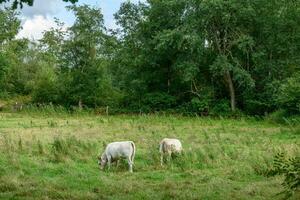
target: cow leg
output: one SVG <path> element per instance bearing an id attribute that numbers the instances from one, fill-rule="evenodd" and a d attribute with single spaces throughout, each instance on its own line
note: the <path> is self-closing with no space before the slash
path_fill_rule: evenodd
<path id="1" fill-rule="evenodd" d="M 133 168 L 132 170 L 133 166 L 132 168 L 133 164 L 133 163 L 131 159 L 130 160 L 130 156 L 128 159 L 129 171 L 130 172 L 132 173 L 133 172 Z"/>
<path id="2" fill-rule="evenodd" d="M 172 151 L 168 151 L 168 162 L 172 161 L 171 160 L 172 155 Z"/>
<path id="3" fill-rule="evenodd" d="M 118 169 L 119 164 L 119 160 L 116 160 L 116 166 Z"/>
<path id="4" fill-rule="evenodd" d="M 107 156 L 107 162 L 108 168 L 110 171 L 111 164 L 111 160 L 112 162 L 111 156 Z"/>
<path id="5" fill-rule="evenodd" d="M 163 158 L 164 156 L 162 152 L 160 158 L 161 166 L 163 166 Z"/>

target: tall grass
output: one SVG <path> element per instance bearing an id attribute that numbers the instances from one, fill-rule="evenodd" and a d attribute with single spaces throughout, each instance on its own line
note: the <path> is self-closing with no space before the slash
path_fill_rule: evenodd
<path id="1" fill-rule="evenodd" d="M 64 139 L 62 138 L 55 138 L 53 142 L 50 144 L 51 148 L 51 160 L 55 162 L 59 162 L 64 161 L 67 159 L 70 159 L 78 161 L 87 161 L 91 156 L 96 149 L 94 144 L 89 142 L 85 142 L 77 139 L 73 136 L 74 137 L 69 137 Z"/>
<path id="2" fill-rule="evenodd" d="M 297 131 L 299 126 L 291 124 L 275 124 L 257 119 L 225 119 L 176 116 L 142 115 L 99 116 L 84 114 L 77 117 L 68 113 L 62 114 L 48 111 L 43 113 L 24 113 L 1 116 L 0 127 L 0 199 L 128 199 L 253 199 L 279 199 L 283 196 L 276 196 L 278 192 L 283 190 L 281 177 L 269 177 L 267 171 L 272 167 L 274 155 L 281 150 L 285 150 L 289 156 L 294 156 L 300 153 L 300 136 Z M 121 162 L 119 166 L 112 166 L 111 171 L 100 171 L 97 164 L 97 157 L 104 149 L 103 144 L 122 140 L 134 140 L 137 149 L 133 174 L 129 174 L 126 161 Z M 158 147 L 160 140 L 165 137 L 175 137 L 181 139 L 185 152 L 180 156 L 174 157 L 161 168 Z"/>
<path id="3" fill-rule="evenodd" d="M 40 106 L 36 105 L 31 104 L 24 106 L 24 108 L 19 112 L 29 115 L 33 115 L 46 116 L 44 117 L 51 116 L 71 116 L 69 115 L 78 116 L 86 116 L 94 114 L 94 111 L 91 109 L 79 109 L 75 107 L 71 108 L 67 108 L 63 106 L 55 106 L 51 104 L 39 105 Z"/>

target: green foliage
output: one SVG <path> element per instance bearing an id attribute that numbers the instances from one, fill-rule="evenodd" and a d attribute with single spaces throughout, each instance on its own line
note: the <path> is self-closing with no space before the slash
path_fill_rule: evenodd
<path id="1" fill-rule="evenodd" d="M 269 31 L 280 34 L 277 28 L 282 28 L 284 22 L 274 25 L 272 20 L 266 21 L 267 16 L 270 20 L 278 17 L 275 12 L 270 13 L 263 5 L 275 5 L 271 2 L 265 1 L 259 3 L 244 1 L 175 1 L 170 0 L 166 1 L 151 1 L 147 4 L 140 4 L 124 3 L 116 15 L 117 22 L 121 27 L 122 38 L 117 56 L 119 63 L 128 67 L 117 66 L 117 71 L 123 75 L 117 77 L 123 80 L 129 79 L 141 85 L 133 85 L 128 81 L 127 88 L 122 85 L 125 91 L 135 91 L 138 96 L 152 90 L 168 91 L 172 95 L 180 99 L 182 93 L 189 93 L 190 88 L 194 93 L 197 88 L 190 87 L 195 82 L 213 87 L 215 97 L 219 100 L 229 95 L 237 105 L 249 113 L 260 114 L 273 111 L 276 107 L 273 98 L 276 91 L 269 88 L 268 84 L 279 79 L 283 69 L 280 64 L 276 65 L 275 62 L 283 63 L 290 59 L 297 63 L 296 53 L 294 58 L 274 56 L 269 44 L 276 43 L 273 38 L 267 37 Z M 291 8 L 295 5 L 289 5 L 285 12 L 296 13 L 299 12 Z M 290 51 L 283 41 L 277 48 L 281 45 L 281 51 Z M 268 69 L 270 65 L 275 66 L 271 77 Z M 261 56 L 272 56 L 272 60 L 267 60 Z M 288 35 L 297 41 L 297 35 Z M 191 98 L 185 96 L 184 101 L 188 102 Z M 165 7 L 173 11 L 167 13 Z M 280 7 L 281 3 L 277 2 L 276 6 Z M 291 16 L 285 16 L 287 20 Z M 266 37 L 261 38 L 260 34 Z M 233 87 L 229 87 L 231 83 Z"/>
<path id="2" fill-rule="evenodd" d="M 8 68 L 7 63 L 7 62 L 4 56 L 0 53 L 0 88 L 4 88 L 3 89 L 5 88 L 7 83 L 6 82 L 6 77 Z M 5 96 L 5 91 L 1 91 L 0 93 L 0 97 L 3 96 Z"/>
<path id="3" fill-rule="evenodd" d="M 205 115 L 203 116 L 210 114 L 211 110 L 211 106 L 213 105 L 213 94 L 211 94 L 210 89 L 208 87 L 206 92 L 205 90 L 198 94 L 197 93 L 197 97 L 193 97 L 190 101 L 190 102 L 185 103 L 180 109 L 182 113 L 183 112 L 190 115 L 196 114 Z"/>
<path id="4" fill-rule="evenodd" d="M 150 0 L 144 3 L 123 2 L 115 17 L 118 28 L 114 30 L 108 30 L 104 25 L 104 20 L 100 9 L 85 5 L 79 6 L 71 5 L 66 8 L 75 15 L 75 22 L 66 30 L 64 23 L 56 20 L 57 26 L 44 34 L 43 38 L 37 43 L 23 39 L 14 39 L 20 27 L 20 23 L 15 12 L 8 9 L 0 11 L 0 96 L 5 99 L 23 95 L 32 97 L 32 103 L 61 106 L 74 110 L 109 107 L 111 113 L 124 112 L 147 112 L 164 111 L 181 112 L 186 114 L 238 116 L 242 112 L 252 115 L 266 115 L 280 109 L 285 110 L 287 115 L 299 114 L 299 76 L 300 26 L 299 1 L 280 1 L 276 0 L 246 1 L 236 0 L 224 1 L 176 0 L 155 1 Z M 10 1 L 16 2 L 33 3 L 33 1 Z"/>
<path id="5" fill-rule="evenodd" d="M 300 73 L 297 73 L 291 77 L 286 79 L 281 85 L 278 92 L 277 97 L 277 99 L 276 99 L 280 107 L 284 109 L 291 114 L 300 114 Z"/>
<path id="6" fill-rule="evenodd" d="M 192 109 L 191 107 L 192 111 L 194 111 L 196 113 L 208 112 L 209 110 L 209 104 L 210 102 L 205 99 L 201 99 L 201 100 L 198 98 L 193 98 L 191 101 L 191 105 Z"/>
<path id="7" fill-rule="evenodd" d="M 8 9 L 3 9 L 5 10 L 0 9 L 0 45 L 2 45 L 10 40 L 12 40 L 17 34 L 20 28 L 20 21 L 17 17 L 16 14 L 17 13 L 13 11 Z M 2 48 L 1 49 L 2 51 Z"/>
<path id="8" fill-rule="evenodd" d="M 0 11 L 0 88 L 1 88 L 0 92 L 0 96 L 4 96 L 2 97 L 8 96 L 9 91 L 8 86 L 9 88 L 9 80 L 11 64 L 12 64 L 14 58 L 9 51 L 11 46 L 12 40 L 16 35 L 18 32 L 20 28 L 20 21 L 17 17 L 15 12 L 7 9 L 2 10 L 1 8 Z"/>
<path id="9" fill-rule="evenodd" d="M 299 194 L 300 190 L 300 158 L 299 156 L 293 157 L 287 157 L 286 153 L 280 152 L 282 153 L 277 153 L 274 158 L 274 161 L 273 168 L 269 170 L 268 174 L 272 176 L 278 175 L 282 175 L 284 176 L 284 180 L 282 184 L 283 185 L 285 190 L 284 193 L 286 198 L 287 198 L 291 197 L 294 193 L 298 192 Z"/>
<path id="10" fill-rule="evenodd" d="M 230 105 L 228 100 L 224 99 L 222 99 L 215 103 L 211 111 L 211 114 L 216 115 L 224 115 L 222 116 L 230 115 L 231 113 Z"/>
<path id="11" fill-rule="evenodd" d="M 279 110 L 278 110 L 272 113 L 267 116 L 267 120 L 272 121 L 270 122 L 280 123 L 284 123 L 285 121 L 284 119 L 288 117 L 289 115 L 285 110 L 281 109 Z"/>
<path id="12" fill-rule="evenodd" d="M 276 100 L 276 95 L 278 94 L 278 90 L 280 86 L 280 81 L 276 80 L 271 82 L 270 82 L 265 85 L 262 93 L 255 93 L 255 89 L 250 91 L 246 90 L 244 96 L 245 101 L 244 104 L 244 110 L 249 114 L 264 115 L 270 113 L 279 108 L 278 104 Z"/>
<path id="13" fill-rule="evenodd" d="M 51 102 L 69 107 L 81 104 L 87 107 L 93 107 L 111 105 L 117 105 L 121 95 L 119 91 L 112 86 L 111 81 L 111 77 L 107 70 L 108 64 L 108 60 L 107 56 L 108 48 L 106 42 L 110 41 L 111 37 L 105 34 L 105 28 L 103 22 L 103 18 L 100 9 L 92 8 L 86 6 L 70 6 L 67 8 L 75 14 L 76 20 L 74 24 L 67 32 L 63 30 L 63 23 L 57 22 L 58 28 L 45 33 L 44 37 L 41 41 L 44 47 L 48 47 L 44 51 L 45 56 L 51 60 L 54 66 L 57 65 L 58 69 L 53 72 L 53 69 L 49 68 L 52 75 L 47 78 L 42 80 L 37 86 L 34 92 L 36 102 L 43 102 L 48 103 Z M 43 85 L 49 85 L 50 88 L 48 92 Z"/>
<path id="14" fill-rule="evenodd" d="M 43 103 L 47 103 L 51 102 L 53 103 L 57 103 L 58 99 L 58 93 L 57 76 L 55 73 L 54 69 L 50 67 L 44 66 L 37 72 L 36 77 L 37 80 L 34 80 L 35 85 L 33 86 L 32 97 L 33 102 Z"/>
<path id="15" fill-rule="evenodd" d="M 175 104 L 176 106 L 176 101 L 175 97 L 172 96 L 165 93 L 147 93 L 149 94 L 145 94 L 141 101 L 141 110 L 146 113 L 151 112 L 165 110 L 174 108 Z"/>

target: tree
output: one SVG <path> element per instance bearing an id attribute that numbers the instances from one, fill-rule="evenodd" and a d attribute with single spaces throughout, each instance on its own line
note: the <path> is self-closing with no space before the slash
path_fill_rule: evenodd
<path id="1" fill-rule="evenodd" d="M 213 61 L 210 66 L 210 70 L 213 76 L 217 78 L 216 81 L 221 80 L 227 87 L 229 93 L 232 111 L 236 110 L 236 92 L 238 85 L 248 88 L 254 87 L 254 81 L 251 76 L 250 71 L 250 55 L 255 42 L 249 32 L 247 25 L 243 20 L 247 18 L 247 23 L 251 23 L 255 12 L 248 1 L 230 0 L 232 1 L 199 1 L 197 0 L 192 2 L 191 6 L 195 8 L 192 12 L 191 16 L 197 19 L 197 29 L 201 32 L 205 33 L 204 37 L 206 44 L 207 51 L 211 51 L 214 56 Z"/>
<path id="2" fill-rule="evenodd" d="M 20 28 L 20 21 L 17 17 L 17 13 L 13 11 L 8 9 L 1 10 L 0 8 L 0 45 L 4 45 L 2 44 L 6 43 L 14 38 L 17 34 Z M 1 46 L 0 47 L 1 49 Z"/>
<path id="3" fill-rule="evenodd" d="M 278 108 L 276 99 L 280 83 L 299 71 L 300 61 L 300 53 L 296 53 L 300 51 L 300 39 L 299 35 L 300 27 L 300 10 L 298 9 L 300 5 L 300 1 L 285 1 L 274 0 L 270 1 L 263 1 L 251 2 L 256 16 L 250 25 L 249 30 L 255 42 L 251 56 L 250 54 L 252 68 L 251 72 L 252 76 L 255 80 L 255 89 L 244 95 L 244 101 L 246 105 L 245 110 L 251 111 L 251 114 L 263 114 L 271 112 Z"/>
<path id="4" fill-rule="evenodd" d="M 10 46 L 11 43 L 13 39 L 16 35 L 20 27 L 20 21 L 17 17 L 16 13 L 13 11 L 7 9 L 3 10 L 0 9 L 0 86 L 1 90 L 0 95 L 4 95 L 7 91 L 8 78 L 7 78 L 10 68 L 10 54 L 7 50 Z"/>
<path id="5" fill-rule="evenodd" d="M 189 113 L 208 114 L 228 114 L 238 109 L 250 114 L 264 114 L 282 108 L 292 113 L 298 113 L 299 107 L 298 96 L 300 56 L 300 1 L 264 0 L 255 1 L 247 0 L 216 0 L 212 1 L 194 0 L 149 0 L 145 3 L 133 3 L 129 1 L 124 2 L 115 16 L 118 28 L 114 30 L 106 30 L 101 10 L 87 6 L 71 6 L 67 8 L 75 14 L 76 19 L 74 24 L 66 30 L 64 24 L 57 20 L 58 28 L 46 32 L 38 45 L 29 41 L 14 39 L 21 25 L 13 10 L 4 10 L 0 11 L 0 80 L 1 92 L 10 95 L 31 95 L 35 102 L 53 103 L 67 106 L 82 105 L 91 107 L 111 105 L 117 105 L 121 97 L 123 108 L 132 111 L 154 111 L 168 109 Z M 30 2 L 19 0 L 15 2 Z"/>
<path id="6" fill-rule="evenodd" d="M 128 2 L 123 3 L 119 11 L 115 16 L 117 21 L 121 28 L 121 34 L 120 49 L 116 55 L 116 75 L 121 79 L 120 86 L 129 93 L 130 97 L 135 99 L 134 102 L 150 102 L 155 99 L 156 103 L 161 96 L 161 103 L 169 99 L 173 102 L 174 97 L 171 95 L 177 95 L 185 92 L 187 85 L 185 82 L 181 82 L 181 76 L 178 65 L 182 64 L 183 54 L 185 51 L 184 32 L 180 30 L 183 21 L 181 17 L 185 6 L 185 1 L 169 1 L 149 1 L 147 5 L 140 3 L 136 5 L 132 3 Z M 146 98 L 154 98 L 152 99 L 144 99 Z"/>
<path id="7" fill-rule="evenodd" d="M 277 0 L 247 1 L 234 0 L 226 1 L 206 1 L 198 0 L 180 1 L 168 0 L 164 1 L 148 0 L 146 4 L 134 4 L 129 2 L 123 3 L 119 11 L 115 16 L 118 24 L 121 28 L 120 32 L 119 48 L 117 49 L 114 67 L 115 71 L 115 76 L 124 90 L 129 93 L 131 97 L 146 96 L 145 93 L 160 92 L 175 96 L 179 102 L 187 102 L 192 98 L 205 99 L 215 105 L 223 99 L 229 99 L 232 112 L 237 107 L 251 113 L 262 114 L 266 112 L 270 112 L 275 109 L 276 103 L 272 99 L 276 91 L 277 83 L 295 73 L 299 64 L 299 18 L 299 2 L 293 1 L 286 2 Z"/>
<path id="8" fill-rule="evenodd" d="M 107 71 L 107 66 L 109 61 L 109 57 L 107 53 L 107 46 L 106 42 L 112 38 L 105 34 L 105 29 L 103 20 L 103 16 L 100 9 L 94 8 L 85 5 L 83 6 L 69 6 L 68 9 L 73 12 L 74 12 L 76 19 L 73 25 L 66 31 L 61 28 L 64 24 L 58 23 L 58 28 L 45 33 L 44 37 L 41 41 L 43 45 L 45 53 L 52 55 L 52 59 L 56 62 L 56 66 L 59 73 L 57 81 L 60 82 L 59 88 L 60 92 L 59 97 L 61 103 L 68 106 L 73 105 L 79 105 L 80 107 L 83 105 L 90 106 L 107 105 L 114 102 L 113 98 L 109 103 L 107 99 L 114 96 L 115 94 L 110 82 L 110 77 Z"/>

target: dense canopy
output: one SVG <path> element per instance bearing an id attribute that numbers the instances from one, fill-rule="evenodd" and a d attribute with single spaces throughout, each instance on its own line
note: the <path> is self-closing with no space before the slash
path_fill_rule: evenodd
<path id="1" fill-rule="evenodd" d="M 191 0 L 149 0 L 145 3 L 132 3 L 126 0 L 115 15 L 118 28 L 114 30 L 108 30 L 104 25 L 101 10 L 87 6 L 71 6 L 67 8 L 77 16 L 74 24 L 66 31 L 62 23 L 57 20 L 58 28 L 45 32 L 42 40 L 33 42 L 25 39 L 14 39 L 20 28 L 20 23 L 15 12 L 11 10 L 0 10 L 0 98 L 7 99 L 25 96 L 28 104 L 49 104 L 60 105 L 70 108 L 76 106 L 91 108 L 109 107 L 116 112 L 148 112 L 165 111 L 181 113 L 206 115 L 242 113 L 257 115 L 263 115 L 280 109 L 290 114 L 300 114 L 300 1 L 266 0 L 255 1 L 249 0 L 221 0 L 213 1 Z M 30 5 L 33 1 L 21 1 Z"/>

